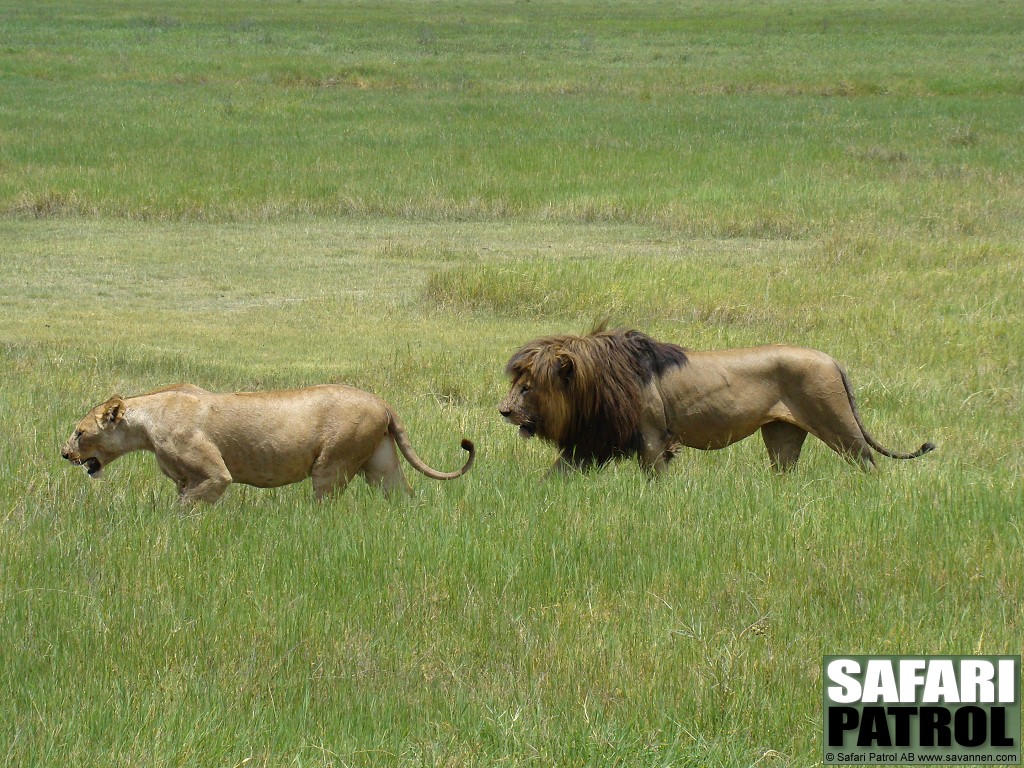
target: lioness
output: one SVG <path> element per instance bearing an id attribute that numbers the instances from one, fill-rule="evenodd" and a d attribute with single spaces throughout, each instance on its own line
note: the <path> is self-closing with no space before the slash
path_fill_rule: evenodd
<path id="1" fill-rule="evenodd" d="M 474 459 L 474 445 L 464 438 L 461 445 L 470 455 L 459 471 L 444 473 L 431 469 L 416 455 L 398 418 L 386 402 L 367 392 L 343 385 L 322 385 L 299 389 L 246 393 L 216 394 L 190 384 L 178 384 L 126 399 L 116 395 L 90 411 L 79 423 L 61 451 L 64 459 L 85 467 L 90 477 L 98 477 L 108 463 L 127 453 L 140 450 L 152 451 L 162 472 L 176 483 L 182 503 L 215 502 L 232 482 L 267 488 L 286 485 L 311 477 L 317 499 L 343 488 L 357 473 L 390 495 L 395 492 L 412 493 L 398 461 L 396 445 L 412 466 L 428 477 L 445 480 L 457 478 L 469 471 Z"/>
<path id="2" fill-rule="evenodd" d="M 513 353 L 505 369 L 513 382 L 498 411 L 526 437 L 537 435 L 559 446 L 560 456 L 552 470 L 564 471 L 602 464 L 616 457 L 636 455 L 642 467 L 660 473 L 681 445 L 699 449 L 720 449 L 760 430 L 773 468 L 782 472 L 795 466 L 808 432 L 837 452 L 868 470 L 876 466 L 872 450 L 898 460 L 915 458 L 934 449 L 930 441 L 913 453 L 895 453 L 876 442 L 862 425 L 847 374 L 833 358 L 817 350 L 782 345 L 700 352 L 657 341 L 636 330 L 598 330 L 586 336 L 562 335 L 533 340 Z"/>

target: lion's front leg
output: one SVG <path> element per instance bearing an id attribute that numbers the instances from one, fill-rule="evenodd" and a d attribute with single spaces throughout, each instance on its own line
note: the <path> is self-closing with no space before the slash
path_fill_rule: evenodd
<path id="1" fill-rule="evenodd" d="M 665 402 L 656 384 L 652 382 L 646 392 L 643 419 L 639 427 L 640 437 L 640 444 L 637 456 L 640 467 L 652 476 L 658 476 L 666 470 L 669 462 L 678 448 L 678 441 L 669 431 L 668 427 Z"/>
<path id="2" fill-rule="evenodd" d="M 584 472 L 591 464 L 585 462 L 566 452 L 562 451 L 556 461 L 550 468 L 546 474 L 546 479 L 558 476 L 566 477 L 575 474 Z"/>
<path id="3" fill-rule="evenodd" d="M 670 461 L 679 447 L 678 442 L 660 424 L 645 427 L 641 429 L 641 445 L 638 454 L 639 466 L 652 476 L 658 476 L 666 470 Z"/>

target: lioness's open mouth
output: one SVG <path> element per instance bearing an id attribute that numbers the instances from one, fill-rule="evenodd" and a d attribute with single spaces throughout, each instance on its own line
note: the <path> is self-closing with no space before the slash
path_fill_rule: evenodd
<path id="1" fill-rule="evenodd" d="M 86 459 L 77 459 L 69 455 L 65 455 L 66 459 L 75 465 L 84 467 L 87 473 L 91 477 L 95 477 L 100 474 L 103 468 L 101 461 L 95 457 L 91 457 Z"/>

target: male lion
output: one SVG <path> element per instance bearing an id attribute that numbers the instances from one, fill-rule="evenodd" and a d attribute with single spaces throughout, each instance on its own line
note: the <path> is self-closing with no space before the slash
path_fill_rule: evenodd
<path id="1" fill-rule="evenodd" d="M 62 450 L 62 457 L 86 468 L 90 477 L 97 478 L 108 463 L 127 453 L 139 450 L 154 451 L 160 470 L 176 483 L 182 503 L 215 502 L 232 481 L 260 487 L 279 487 L 311 477 L 317 499 L 343 488 L 358 473 L 391 496 L 392 492 L 412 493 L 398 461 L 396 445 L 412 466 L 426 476 L 443 480 L 457 478 L 469 471 L 475 455 L 472 442 L 463 438 L 461 445 L 470 455 L 459 471 L 444 473 L 431 469 L 416 455 L 398 418 L 388 404 L 368 392 L 341 385 L 322 385 L 299 389 L 250 393 L 216 394 L 190 384 L 177 384 L 125 400 L 116 395 L 93 409 L 79 423 Z"/>
<path id="2" fill-rule="evenodd" d="M 587 336 L 559 335 L 533 340 L 515 351 L 505 368 L 513 383 L 498 410 L 527 437 L 536 435 L 557 445 L 561 453 L 552 471 L 583 469 L 636 454 L 642 468 L 660 473 L 681 445 L 701 449 L 719 449 L 745 438 L 760 429 L 773 469 L 783 471 L 794 467 L 808 432 L 841 455 L 870 470 L 876 464 L 871 449 L 891 458 L 911 459 L 935 449 L 931 442 L 912 453 L 892 452 L 875 441 L 862 426 L 847 375 L 834 358 L 816 350 L 782 345 L 704 352 L 692 351 L 658 341 L 636 330 L 598 328 Z"/>

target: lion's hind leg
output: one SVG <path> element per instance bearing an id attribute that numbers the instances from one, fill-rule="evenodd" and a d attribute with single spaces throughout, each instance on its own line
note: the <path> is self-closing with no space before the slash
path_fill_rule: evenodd
<path id="1" fill-rule="evenodd" d="M 840 415 L 834 414 L 829 418 L 822 419 L 813 434 L 820 439 L 834 451 L 848 461 L 859 466 L 862 470 L 869 471 L 875 469 L 876 463 L 871 448 L 865 440 L 859 426 L 852 419 L 852 414 L 848 419 Z"/>
<path id="2" fill-rule="evenodd" d="M 826 444 L 847 460 L 856 465 L 865 471 L 872 471 L 877 467 L 876 462 L 870 447 L 862 437 L 852 437 L 844 439 L 840 435 L 833 438 L 825 440 Z"/>
<path id="3" fill-rule="evenodd" d="M 761 434 L 769 455 L 772 469 L 779 472 L 784 472 L 793 468 L 799 458 L 803 444 L 807 436 L 807 431 L 791 423 L 780 421 L 775 421 L 762 425 Z"/>

